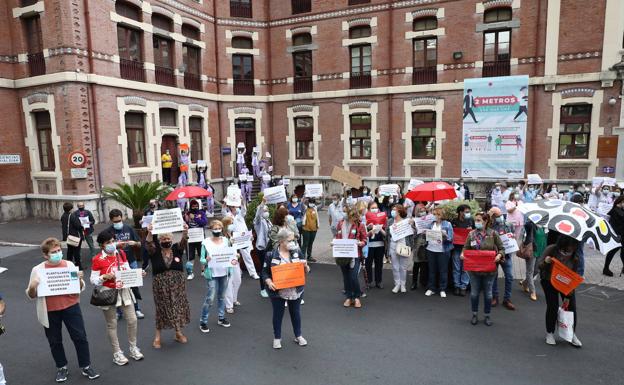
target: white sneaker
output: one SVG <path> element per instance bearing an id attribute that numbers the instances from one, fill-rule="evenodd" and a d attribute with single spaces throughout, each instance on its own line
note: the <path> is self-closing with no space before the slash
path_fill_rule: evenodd
<path id="1" fill-rule="evenodd" d="M 273 348 L 276 349 L 280 349 L 282 348 L 281 343 L 281 339 L 274 339 L 273 342 Z"/>
<path id="2" fill-rule="evenodd" d="M 407 290 L 406 289 L 405 284 L 401 284 L 400 288 L 400 292 L 402 293 L 406 293 Z"/>
<path id="3" fill-rule="evenodd" d="M 144 355 L 143 355 L 138 347 L 134 346 L 129 348 L 129 356 L 135 360 L 135 361 L 139 361 L 143 359 L 144 357 Z"/>
<path id="4" fill-rule="evenodd" d="M 396 294 L 397 293 L 398 293 L 400 289 L 400 284 L 399 286 L 398 284 L 394 286 L 392 290 L 392 292 Z"/>
<path id="5" fill-rule="evenodd" d="M 241 306 L 241 303 L 239 301 L 235 301 L 233 305 L 236 306 Z"/>
<path id="6" fill-rule="evenodd" d="M 305 346 L 307 345 L 307 341 L 304 337 L 300 336 L 301 337 L 297 337 L 293 340 L 300 346 Z"/>
<path id="7" fill-rule="evenodd" d="M 429 290 L 428 289 L 425 293 L 426 297 L 427 295 L 428 297 L 433 295 L 434 293 L 433 291 Z"/>
<path id="8" fill-rule="evenodd" d="M 302 299 L 300 304 L 303 305 L 305 304 L 305 301 Z"/>
<path id="9" fill-rule="evenodd" d="M 113 358 L 113 362 L 118 365 L 121 366 L 128 364 L 128 359 L 127 359 L 122 351 L 117 351 L 119 352 L 114 353 Z"/>
<path id="10" fill-rule="evenodd" d="M 187 276 L 187 280 L 191 280 L 194 279 L 194 274 L 192 273 L 188 275 Z"/>
<path id="11" fill-rule="evenodd" d="M 550 345 L 556 345 L 556 341 L 555 338 L 554 333 L 547 333 L 546 336 L 546 343 Z"/>
<path id="12" fill-rule="evenodd" d="M 226 311 L 226 313 L 231 314 L 235 313 L 234 312 L 234 309 L 232 308 L 227 308 Z"/>
<path id="13" fill-rule="evenodd" d="M 268 298 L 268 294 L 266 290 L 261 290 L 260 293 L 261 297 L 266 298 Z"/>
<path id="14" fill-rule="evenodd" d="M 441 291 L 440 293 L 440 297 L 442 298 L 446 298 L 447 296 L 445 292 L 446 291 Z"/>
<path id="15" fill-rule="evenodd" d="M 257 273 L 252 275 L 251 274 L 251 278 L 255 280 L 256 280 L 260 279 L 259 275 Z"/>
<path id="16" fill-rule="evenodd" d="M 572 341 L 570 342 L 573 346 L 578 347 L 582 347 L 582 343 L 581 342 L 575 334 L 574 333 Z"/>

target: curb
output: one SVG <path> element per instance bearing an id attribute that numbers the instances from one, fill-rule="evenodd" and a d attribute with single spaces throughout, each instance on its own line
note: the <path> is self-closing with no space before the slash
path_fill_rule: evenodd
<path id="1" fill-rule="evenodd" d="M 20 243 L 12 242 L 0 241 L 0 246 L 20 247 L 39 247 L 39 245 L 31 244 Z"/>

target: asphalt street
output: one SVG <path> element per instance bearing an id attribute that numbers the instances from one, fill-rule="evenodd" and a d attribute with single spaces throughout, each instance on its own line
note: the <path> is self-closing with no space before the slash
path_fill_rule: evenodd
<path id="1" fill-rule="evenodd" d="M 154 308 L 151 291 L 151 279 L 146 279 L 142 304 L 146 319 L 139 321 L 139 344 L 145 355 L 145 360 L 120 367 L 113 364 L 102 312 L 88 304 L 92 286 L 88 285 L 81 302 L 90 344 L 93 365 L 103 375 L 94 383 L 145 384 L 220 384 L 224 385 L 263 384 L 461 384 L 465 385 L 512 384 L 624 384 L 621 357 L 623 351 L 624 291 L 590 285 L 580 286 L 578 299 L 579 317 L 578 335 L 585 345 L 579 350 L 562 341 L 554 348 L 544 343 L 544 300 L 531 303 L 514 282 L 514 299 L 518 309 L 514 312 L 498 307 L 493 310 L 494 326 L 470 326 L 469 298 L 452 297 L 424 297 L 422 290 L 395 295 L 388 289 L 370 291 L 362 309 L 342 308 L 341 277 L 338 267 L 331 265 L 313 265 L 306 289 L 303 310 L 303 334 L 310 342 L 306 348 L 291 343 L 292 331 L 287 314 L 284 321 L 283 350 L 272 350 L 271 307 L 269 301 L 258 296 L 258 283 L 245 276 L 240 294 L 242 305 L 230 319 L 232 327 L 227 329 L 217 326 L 215 314 L 210 315 L 210 334 L 202 334 L 198 328 L 199 313 L 205 291 L 205 282 L 201 277 L 191 281 L 187 289 L 192 308 L 192 322 L 185 331 L 190 340 L 186 346 L 174 343 L 172 332 L 164 333 L 162 350 L 152 350 Z M 42 327 L 37 323 L 34 303 L 27 301 L 24 292 L 31 267 L 41 260 L 35 248 L 3 258 L 0 265 L 10 270 L 0 275 L 0 287 L 8 306 L 4 322 L 8 332 L 0 338 L 0 361 L 4 366 L 8 384 L 54 384 L 55 368 Z M 65 333 L 67 355 L 70 362 L 70 383 L 89 383 L 78 372 L 74 347 Z M 122 347 L 128 350 L 123 320 L 119 330 Z M 391 279 L 390 271 L 386 270 L 384 279 L 388 286 Z"/>

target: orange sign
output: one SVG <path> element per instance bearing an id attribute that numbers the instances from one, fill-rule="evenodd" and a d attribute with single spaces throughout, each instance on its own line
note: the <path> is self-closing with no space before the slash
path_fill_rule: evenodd
<path id="1" fill-rule="evenodd" d="M 292 288 L 305 285 L 305 271 L 303 262 L 297 262 L 295 263 L 288 263 L 271 267 L 272 276 L 272 280 L 276 288 L 281 289 Z"/>
<path id="2" fill-rule="evenodd" d="M 551 275 L 551 283 L 554 288 L 566 296 L 568 295 L 577 287 L 582 283 L 584 279 L 555 258 L 552 258 L 553 265 Z"/>

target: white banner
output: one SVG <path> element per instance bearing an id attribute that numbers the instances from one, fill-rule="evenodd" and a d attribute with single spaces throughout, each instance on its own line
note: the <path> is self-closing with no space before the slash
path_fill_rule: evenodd
<path id="1" fill-rule="evenodd" d="M 247 248 L 252 246 L 252 241 L 253 235 L 252 231 L 244 231 L 240 232 L 234 232 L 232 238 L 232 247 L 237 250 Z"/>
<path id="2" fill-rule="evenodd" d="M 143 287 L 143 277 L 142 275 L 143 271 L 140 267 L 139 269 L 119 270 L 115 272 L 116 286 L 118 288 Z"/>
<path id="3" fill-rule="evenodd" d="M 236 250 L 232 247 L 221 247 L 210 250 L 210 260 L 208 263 L 208 267 L 213 268 L 226 268 L 235 266 L 238 263 Z"/>
<path id="4" fill-rule="evenodd" d="M 71 268 L 67 267 L 65 268 L 46 268 L 41 270 L 39 276 L 39 284 L 37 290 L 38 297 L 56 296 L 59 295 L 76 294 L 80 294 L 80 281 L 77 267 Z"/>
<path id="5" fill-rule="evenodd" d="M 155 211 L 153 216 L 152 223 L 153 228 L 152 230 L 152 234 L 157 235 L 163 233 L 171 233 L 176 232 L 183 231 L 185 222 L 184 222 L 180 208 L 176 208 L 172 209 L 160 210 Z"/>
<path id="6" fill-rule="evenodd" d="M 284 185 L 274 186 L 276 187 L 265 188 L 263 192 L 268 204 L 275 204 L 288 201 L 287 200 L 285 189 Z"/>
<path id="7" fill-rule="evenodd" d="M 306 184 L 305 187 L 305 197 L 314 198 L 318 197 L 322 197 L 323 193 L 323 185 L 321 184 Z"/>
<path id="8" fill-rule="evenodd" d="M 409 220 L 405 219 L 397 223 L 394 223 L 390 228 L 390 233 L 394 241 L 400 240 L 406 237 L 414 234 L 413 228 Z"/>
<path id="9" fill-rule="evenodd" d="M 358 241 L 355 239 L 334 239 L 332 248 L 333 258 L 358 258 Z"/>
<path id="10" fill-rule="evenodd" d="M 188 232 L 188 242 L 191 243 L 202 242 L 205 238 L 204 229 L 199 227 L 200 228 L 189 228 L 187 232 Z"/>

